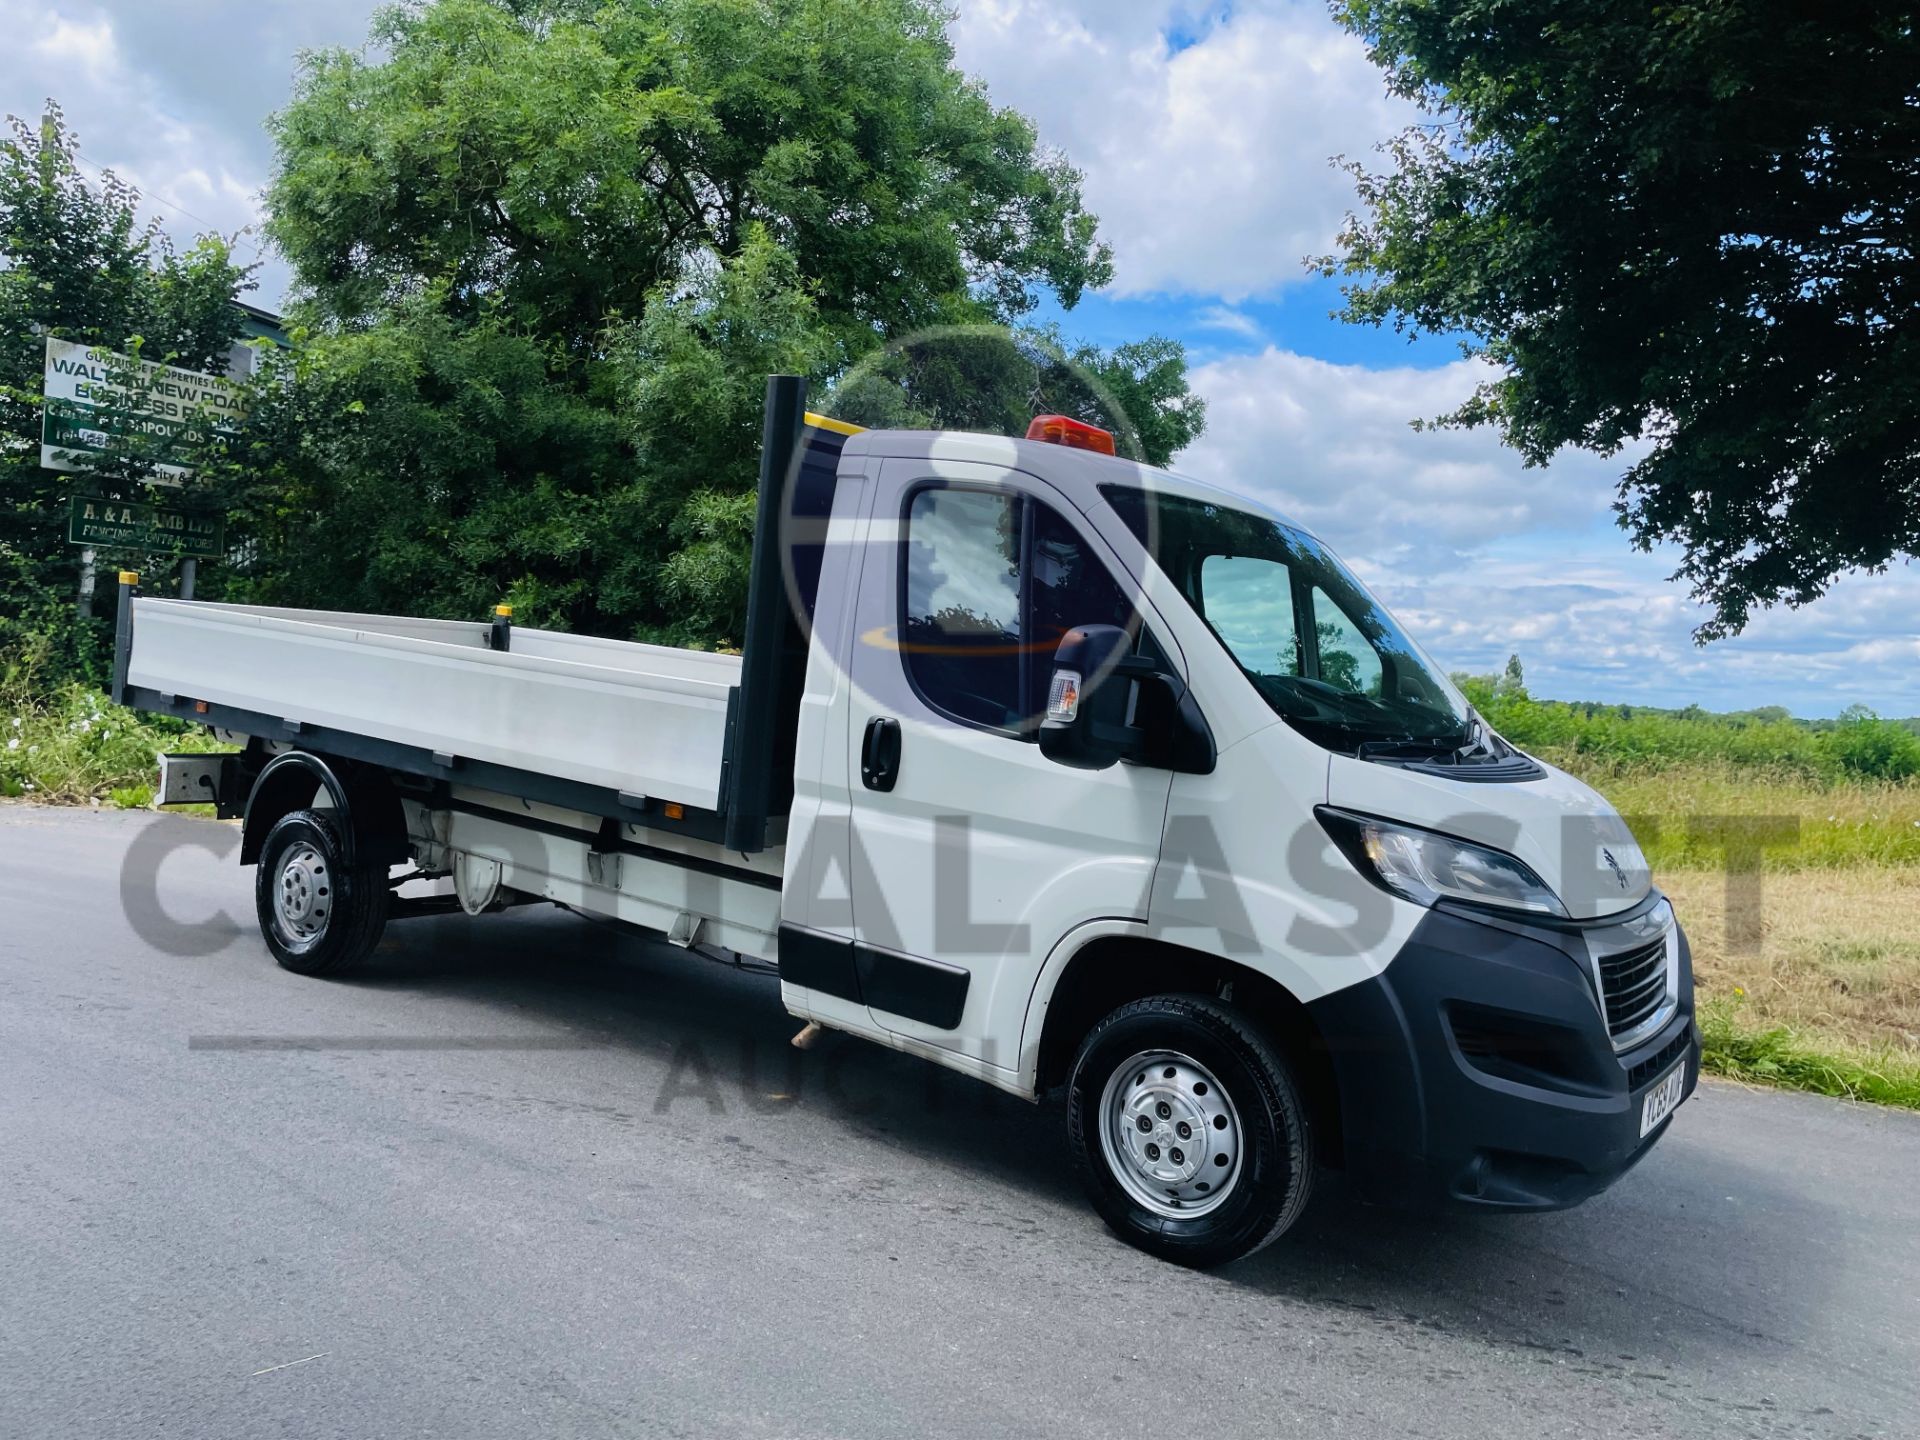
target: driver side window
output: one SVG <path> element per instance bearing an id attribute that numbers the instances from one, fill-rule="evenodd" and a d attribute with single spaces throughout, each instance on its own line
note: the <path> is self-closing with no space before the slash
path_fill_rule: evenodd
<path id="1" fill-rule="evenodd" d="M 931 488 L 916 492 L 909 505 L 900 643 L 903 664 L 922 698 L 939 710 L 971 723 L 999 728 L 1016 722 L 1021 712 L 1022 668 L 1021 585 L 1022 503 L 1018 496 L 996 491 Z"/>
<path id="2" fill-rule="evenodd" d="M 1055 651 L 1065 631 L 1084 624 L 1111 624 L 1139 631 L 1138 613 L 1103 561 L 1060 514 L 1040 502 L 1005 491 L 932 486 L 914 492 L 908 504 L 899 634 L 902 663 L 918 694 L 930 707 L 968 724 L 1030 735 L 1044 711 Z"/>

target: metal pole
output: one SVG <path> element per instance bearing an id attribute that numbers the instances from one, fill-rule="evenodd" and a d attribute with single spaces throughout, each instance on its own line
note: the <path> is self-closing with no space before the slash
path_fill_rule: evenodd
<path id="1" fill-rule="evenodd" d="M 807 381 L 799 376 L 771 375 L 767 379 L 760 472 L 742 661 L 738 686 L 737 727 L 729 732 L 723 830 L 726 849 L 754 853 L 767 848 L 767 828 L 776 764 L 778 714 L 790 636 L 798 634 L 789 598 L 781 548 L 783 515 L 805 421 Z"/>
<path id="2" fill-rule="evenodd" d="M 193 600 L 197 573 L 197 559 L 193 557 L 186 557 L 181 560 L 179 575 L 179 598 L 183 600 Z"/>
<path id="3" fill-rule="evenodd" d="M 111 694 L 114 703 L 123 705 L 126 690 L 132 638 L 133 602 L 138 594 L 139 576 L 137 572 L 122 570 L 119 575 L 114 667 Z"/>
<path id="4" fill-rule="evenodd" d="M 96 572 L 95 550 L 92 546 L 81 549 L 79 585 L 76 607 L 77 617 L 83 620 L 90 618 L 93 612 Z"/>

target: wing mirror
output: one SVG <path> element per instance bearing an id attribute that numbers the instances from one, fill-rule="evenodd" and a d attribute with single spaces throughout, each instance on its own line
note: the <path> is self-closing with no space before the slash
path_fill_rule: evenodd
<path id="1" fill-rule="evenodd" d="M 1068 631 L 1056 651 L 1045 717 L 1037 735 L 1040 749 L 1049 759 L 1072 768 L 1103 770 L 1122 760 L 1189 773 L 1211 773 L 1217 755 L 1209 727 L 1184 683 L 1147 657 L 1130 653 L 1132 638 L 1126 629 L 1109 625 L 1087 625 Z"/>
<path id="2" fill-rule="evenodd" d="M 1097 770 L 1106 769 L 1138 747 L 1139 734 L 1129 723 L 1131 683 L 1119 671 L 1129 660 L 1130 637 L 1125 629 L 1110 625 L 1088 625 L 1069 630 L 1057 647 L 1045 718 L 1037 736 L 1043 755 L 1071 768 Z"/>

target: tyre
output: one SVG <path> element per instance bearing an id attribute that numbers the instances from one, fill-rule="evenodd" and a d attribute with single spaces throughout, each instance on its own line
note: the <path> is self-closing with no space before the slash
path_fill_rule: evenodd
<path id="1" fill-rule="evenodd" d="M 1067 1098 L 1068 1145 L 1094 1206 L 1120 1238 L 1159 1257 L 1192 1267 L 1211 1267 L 1252 1253 L 1281 1235 L 1303 1211 L 1311 1186 L 1315 1155 L 1306 1105 L 1288 1065 L 1245 1015 L 1204 996 L 1165 995 L 1134 1001 L 1112 1012 L 1085 1037 L 1073 1065 Z"/>
<path id="2" fill-rule="evenodd" d="M 256 910 L 263 937 L 280 965 L 294 973 L 311 976 L 344 974 L 362 962 L 378 944 L 386 922 L 389 898 L 384 867 L 345 864 L 339 821 L 326 811 L 298 810 L 280 819 L 267 834 L 256 873 Z"/>

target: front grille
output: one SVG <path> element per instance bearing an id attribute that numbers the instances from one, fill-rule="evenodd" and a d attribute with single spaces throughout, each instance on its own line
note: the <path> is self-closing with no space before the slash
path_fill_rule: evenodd
<path id="1" fill-rule="evenodd" d="M 1667 938 L 1663 937 L 1626 951 L 1600 957 L 1597 963 L 1609 1034 L 1617 1040 L 1630 1033 L 1654 1016 L 1668 1000 L 1667 969 Z"/>

